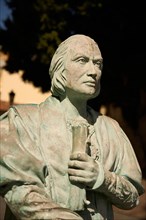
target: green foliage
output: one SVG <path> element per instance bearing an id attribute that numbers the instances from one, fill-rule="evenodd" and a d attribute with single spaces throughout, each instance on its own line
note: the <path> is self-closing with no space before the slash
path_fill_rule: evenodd
<path id="1" fill-rule="evenodd" d="M 146 18 L 144 8 L 144 0 L 143 0 L 138 4 L 131 3 L 123 0 L 119 6 L 118 1 L 90 0 L 5 0 L 12 11 L 12 20 L 8 18 L 5 22 L 6 30 L 0 30 L 1 42 L 4 51 L 10 53 L 10 58 L 8 62 L 7 69 L 12 73 L 20 69 L 24 70 L 23 79 L 33 81 L 34 85 L 42 88 L 42 91 L 47 91 L 50 87 L 50 81 L 48 73 L 49 65 L 53 54 L 60 42 L 71 35 L 76 33 L 88 35 L 95 39 L 98 43 L 102 52 L 104 58 L 103 79 L 102 88 L 108 89 L 109 82 L 112 83 L 112 88 L 119 88 L 118 84 L 121 84 L 123 77 L 128 76 L 128 80 L 141 68 L 145 62 L 145 55 L 138 48 L 143 48 L 143 43 L 145 40 L 144 28 L 146 23 Z M 137 51 L 135 54 L 135 48 L 134 46 L 138 41 Z M 118 83 L 116 85 L 112 82 L 116 79 Z M 133 60 L 136 60 L 135 65 L 133 65 Z"/>
<path id="2" fill-rule="evenodd" d="M 7 5 L 11 8 L 12 12 L 12 20 L 8 19 L 5 22 L 6 30 L 1 30 L 3 50 L 9 53 L 10 57 L 8 62 L 7 69 L 12 73 L 20 69 L 24 70 L 23 79 L 32 81 L 35 86 L 41 86 L 43 91 L 49 90 L 50 84 L 49 80 L 48 71 L 49 66 L 52 56 L 60 42 L 73 33 L 81 33 L 88 34 L 92 33 L 92 25 L 87 28 L 88 23 L 91 21 L 91 11 L 94 10 L 94 15 L 99 8 L 100 1 L 86 1 L 52 0 L 6 0 Z M 41 72 L 41 78 L 39 77 Z"/>

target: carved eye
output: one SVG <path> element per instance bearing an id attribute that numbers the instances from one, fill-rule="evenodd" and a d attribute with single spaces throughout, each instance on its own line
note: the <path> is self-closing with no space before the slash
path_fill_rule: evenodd
<path id="1" fill-rule="evenodd" d="M 78 59 L 78 62 L 82 64 L 85 64 L 87 61 L 87 59 L 83 57 L 82 57 Z"/>
<path id="2" fill-rule="evenodd" d="M 98 60 L 94 62 L 94 65 L 96 65 L 100 68 L 98 69 L 102 69 L 103 65 L 103 62 L 100 60 Z"/>

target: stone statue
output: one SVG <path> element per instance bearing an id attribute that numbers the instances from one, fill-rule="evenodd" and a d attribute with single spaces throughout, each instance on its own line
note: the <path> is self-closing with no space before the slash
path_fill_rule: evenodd
<path id="1" fill-rule="evenodd" d="M 103 59 L 99 48 L 96 42 L 88 36 L 82 35 L 73 35 L 60 44 L 52 59 L 49 71 L 52 82 L 51 87 L 52 95 L 43 102 L 39 104 L 28 104 L 12 106 L 6 113 L 1 116 L 1 169 L 0 194 L 5 200 L 8 208 L 5 219 L 10 220 L 17 219 L 21 220 L 40 219 L 94 220 L 112 220 L 113 217 L 112 204 L 122 209 L 131 209 L 138 205 L 139 197 L 144 191 L 141 181 L 141 171 L 132 147 L 127 137 L 116 121 L 109 117 L 100 114 L 88 106 L 87 102 L 98 95 L 100 91 L 100 80 L 102 71 Z"/>

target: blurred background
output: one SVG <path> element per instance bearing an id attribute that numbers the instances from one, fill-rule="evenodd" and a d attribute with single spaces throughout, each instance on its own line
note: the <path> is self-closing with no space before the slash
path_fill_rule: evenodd
<path id="1" fill-rule="evenodd" d="M 84 34 L 90 36 L 97 42 L 102 53 L 104 62 L 102 79 L 101 84 L 101 91 L 100 95 L 89 103 L 95 110 L 107 115 L 117 120 L 129 138 L 132 144 L 142 170 L 144 185 L 146 177 L 146 31 L 146 4 L 145 0 L 136 1 L 96 0 L 12 0 L 0 0 L 0 114 L 4 113 L 12 104 L 27 103 L 39 103 L 47 98 L 50 94 L 50 80 L 48 72 L 51 59 L 58 45 L 69 36 L 73 34 Z M 142 196 L 142 204 L 138 210 L 131 212 L 126 211 L 126 215 L 142 219 L 146 219 L 146 203 Z"/>

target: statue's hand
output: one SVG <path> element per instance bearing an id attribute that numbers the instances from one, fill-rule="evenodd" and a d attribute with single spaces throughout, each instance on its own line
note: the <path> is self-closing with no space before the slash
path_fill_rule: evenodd
<path id="1" fill-rule="evenodd" d="M 68 172 L 70 181 L 76 183 L 80 183 L 84 184 L 84 185 L 92 188 L 94 185 L 96 181 L 99 174 L 99 167 L 98 163 L 96 163 L 94 159 L 87 154 L 85 153 L 75 153 L 71 155 L 69 163 L 69 167 Z"/>

